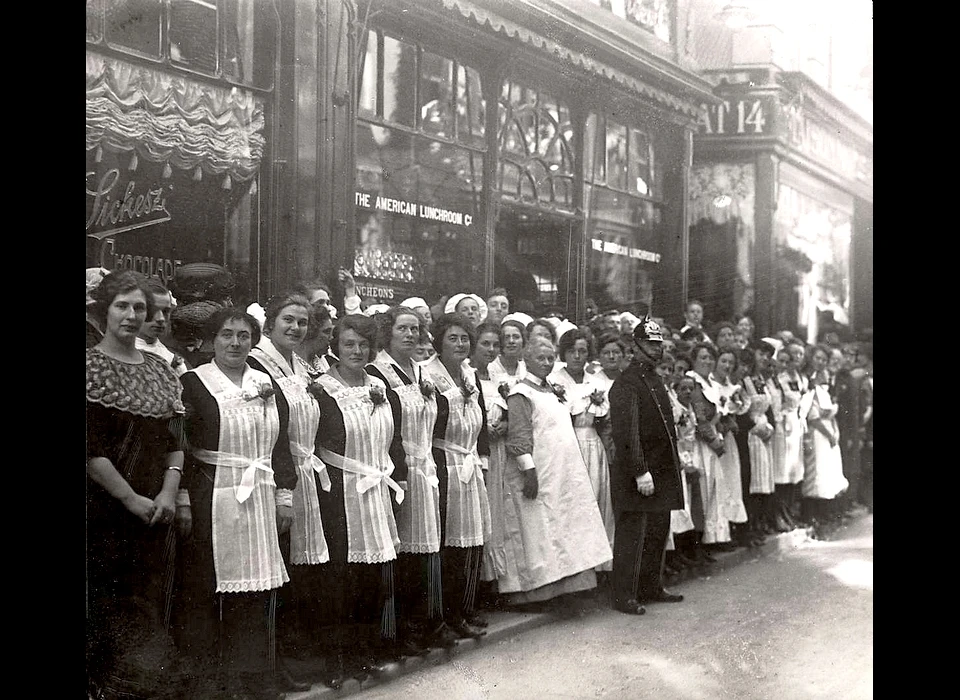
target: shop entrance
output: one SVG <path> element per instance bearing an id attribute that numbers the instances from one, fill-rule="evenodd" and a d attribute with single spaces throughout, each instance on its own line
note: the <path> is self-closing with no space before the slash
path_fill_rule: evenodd
<path id="1" fill-rule="evenodd" d="M 496 229 L 494 277 L 494 286 L 506 288 L 511 300 L 511 310 L 527 312 L 535 316 L 543 315 L 556 308 L 569 316 L 576 314 L 575 248 L 573 244 L 577 223 L 574 219 L 529 209 L 502 206 Z"/>

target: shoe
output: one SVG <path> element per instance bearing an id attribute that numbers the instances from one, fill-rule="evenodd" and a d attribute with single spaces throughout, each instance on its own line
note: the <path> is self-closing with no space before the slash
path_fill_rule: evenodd
<path id="1" fill-rule="evenodd" d="M 398 647 L 399 653 L 408 657 L 423 656 L 429 654 L 430 648 L 423 646 L 415 639 L 411 637 L 410 638 L 406 638 L 399 642 Z"/>
<path id="2" fill-rule="evenodd" d="M 442 621 L 428 636 L 426 640 L 431 647 L 448 649 L 455 646 L 460 638 L 456 632 L 448 625 Z"/>
<path id="3" fill-rule="evenodd" d="M 486 634 L 486 631 L 480 628 L 471 625 L 464 619 L 462 619 L 451 625 L 451 629 L 462 638 L 469 638 L 478 639 Z"/>
<path id="4" fill-rule="evenodd" d="M 695 566 L 698 564 L 695 560 L 688 557 L 684 554 L 678 551 L 677 550 L 675 557 L 678 564 L 679 564 L 684 568 L 690 568 Z"/>
<path id="5" fill-rule="evenodd" d="M 669 592 L 664 589 L 662 589 L 652 596 L 641 598 L 640 601 L 642 604 L 657 603 L 674 603 L 681 602 L 685 597 L 681 594 L 674 594 Z"/>
<path id="6" fill-rule="evenodd" d="M 705 549 L 701 548 L 699 552 L 703 562 L 708 563 L 714 563 L 718 560 L 713 556 L 713 554 Z"/>
<path id="7" fill-rule="evenodd" d="M 485 629 L 489 626 L 489 622 L 478 612 L 475 611 L 465 616 L 466 621 L 471 625 L 478 628 Z"/>
<path id="8" fill-rule="evenodd" d="M 624 613 L 634 615 L 641 615 L 645 614 L 645 608 L 635 599 L 631 599 L 625 602 L 615 602 L 613 608 Z"/>

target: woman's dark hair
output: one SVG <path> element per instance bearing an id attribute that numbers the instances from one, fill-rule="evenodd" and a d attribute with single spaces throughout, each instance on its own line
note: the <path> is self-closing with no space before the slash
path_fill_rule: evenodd
<path id="1" fill-rule="evenodd" d="M 773 345 L 766 341 L 762 340 L 756 342 L 752 348 L 754 352 L 758 351 L 766 353 L 772 358 L 776 355 L 777 351 Z"/>
<path id="2" fill-rule="evenodd" d="M 427 341 L 427 337 L 425 325 L 422 316 L 412 309 L 404 306 L 392 306 L 386 311 L 378 314 L 374 317 L 378 332 L 377 339 L 379 347 L 388 351 L 391 341 L 393 328 L 400 316 L 407 315 L 412 316 L 418 320 L 419 328 L 419 335 L 415 342 L 420 343 Z"/>
<path id="3" fill-rule="evenodd" d="M 362 314 L 349 314 L 340 319 L 334 328 L 331 341 L 331 346 L 334 353 L 339 357 L 340 353 L 339 346 L 340 337 L 346 330 L 352 330 L 369 342 L 369 352 L 368 361 L 372 362 L 378 352 L 377 335 L 377 325 L 373 319 Z"/>
<path id="4" fill-rule="evenodd" d="M 557 346 L 558 357 L 563 360 L 567 352 L 572 350 L 577 340 L 584 339 L 587 345 L 588 355 L 590 350 L 590 338 L 581 328 L 576 329 L 572 329 L 564 333 L 560 339 Z"/>
<path id="5" fill-rule="evenodd" d="M 732 332 L 736 332 L 738 328 L 733 322 L 725 320 L 717 322 L 713 327 L 712 332 L 712 338 L 715 342 L 718 337 L 720 332 L 724 328 L 730 328 Z"/>
<path id="6" fill-rule="evenodd" d="M 471 355 L 476 343 L 477 338 L 475 328 L 466 316 L 460 313 L 445 313 L 435 319 L 431 327 L 432 341 L 433 346 L 437 353 L 441 354 L 443 338 L 449 328 L 456 326 L 463 328 L 470 340 L 470 348 L 467 355 Z"/>
<path id="7" fill-rule="evenodd" d="M 485 321 L 476 326 L 475 332 L 477 343 L 473 344 L 471 348 L 471 357 L 479 346 L 479 341 L 481 336 L 486 333 L 491 333 L 497 336 L 498 340 L 500 339 L 500 325 L 494 322 Z"/>
<path id="8" fill-rule="evenodd" d="M 261 338 L 261 330 L 260 325 L 256 318 L 239 307 L 223 307 L 212 314 L 205 324 L 204 329 L 204 335 L 207 340 L 212 340 L 217 336 L 224 325 L 230 321 L 237 320 L 245 322 L 251 329 L 251 334 L 252 346 L 256 346 L 259 342 Z"/>
<path id="9" fill-rule="evenodd" d="M 739 364 L 746 368 L 748 374 L 753 374 L 756 369 L 756 353 L 755 349 L 749 348 L 745 348 L 740 350 L 738 357 Z"/>
<path id="10" fill-rule="evenodd" d="M 505 345 L 504 344 L 503 329 L 508 326 L 518 329 L 521 335 L 523 343 L 525 346 L 528 336 L 526 326 L 521 322 L 515 319 L 511 319 L 501 323 L 500 328 L 500 334 L 501 346 Z"/>
<path id="11" fill-rule="evenodd" d="M 508 293 L 506 289 L 502 287 L 495 287 L 488 296 L 487 299 L 491 298 L 495 296 L 503 296 L 509 300 Z"/>
<path id="12" fill-rule="evenodd" d="M 309 315 L 309 319 L 307 331 L 304 340 L 309 341 L 316 339 L 320 332 L 321 327 L 331 318 L 329 310 L 327 306 L 323 304 L 311 305 Z"/>
<path id="13" fill-rule="evenodd" d="M 274 296 L 269 300 L 265 310 L 265 319 L 263 327 L 263 331 L 268 334 L 272 331 L 276 320 L 283 308 L 293 305 L 297 306 L 301 306 L 309 313 L 312 307 L 308 297 L 299 292 L 295 291 Z"/>
<path id="14" fill-rule="evenodd" d="M 626 345 L 618 333 L 604 333 L 599 339 L 597 343 L 598 352 L 601 354 L 605 346 L 612 343 L 618 345 L 622 353 L 626 355 Z"/>
<path id="15" fill-rule="evenodd" d="M 733 356 L 734 360 L 734 365 L 731 369 L 731 373 L 735 371 L 739 364 L 739 355 L 740 351 L 735 348 L 727 348 L 723 349 L 719 349 L 716 354 L 717 362 L 722 355 L 729 354 Z"/>
<path id="16" fill-rule="evenodd" d="M 691 342 L 696 344 L 700 344 L 705 336 L 702 329 L 690 327 L 683 331 L 680 335 L 681 340 Z"/>
<path id="17" fill-rule="evenodd" d="M 541 326 L 545 328 L 549 331 L 551 340 L 555 347 L 557 344 L 557 339 L 556 332 L 553 326 L 546 318 L 541 317 L 536 319 L 527 325 L 527 337 L 530 337 L 535 326 Z"/>
<path id="18" fill-rule="evenodd" d="M 710 343 L 701 342 L 694 345 L 689 352 L 689 357 L 692 369 L 701 350 L 706 349 L 715 362 L 718 358 L 717 349 Z"/>
<path id="19" fill-rule="evenodd" d="M 147 287 L 153 295 L 158 295 L 162 296 L 170 293 L 168 288 L 156 277 L 146 278 L 146 285 Z"/>
<path id="20" fill-rule="evenodd" d="M 153 298 L 153 293 L 149 287 L 147 278 L 140 273 L 130 270 L 123 270 L 108 273 L 91 293 L 91 297 L 94 301 L 90 310 L 95 319 L 106 329 L 107 310 L 117 296 L 138 290 L 142 292 L 146 301 L 147 313 L 146 319 L 152 319 L 155 312 Z"/>

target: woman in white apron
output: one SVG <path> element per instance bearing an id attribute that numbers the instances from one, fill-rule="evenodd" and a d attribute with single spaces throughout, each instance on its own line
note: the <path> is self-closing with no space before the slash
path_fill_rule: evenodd
<path id="1" fill-rule="evenodd" d="M 798 517 L 797 508 L 799 497 L 799 486 L 804 477 L 803 438 L 805 430 L 805 417 L 800 415 L 800 405 L 801 399 L 808 389 L 808 379 L 799 371 L 804 362 L 804 350 L 802 345 L 793 343 L 785 347 L 789 358 L 784 370 L 778 378 L 783 397 L 782 406 L 783 458 L 776 463 L 777 470 L 775 474 L 775 494 L 784 520 L 791 526 L 796 526 Z"/>
<path id="2" fill-rule="evenodd" d="M 836 504 L 836 498 L 847 489 L 849 484 L 843 472 L 838 429 L 836 418 L 838 406 L 829 389 L 830 378 L 826 369 L 830 351 L 826 347 L 818 346 L 811 353 L 812 374 L 810 379 L 811 387 L 801 404 L 808 426 L 811 445 L 811 454 L 803 480 L 802 493 L 816 536 L 823 537 L 836 525 L 840 514 Z"/>
<path id="3" fill-rule="evenodd" d="M 294 521 L 289 534 L 281 538 L 281 546 L 292 584 L 283 589 L 278 610 L 278 636 L 282 650 L 287 654 L 299 657 L 315 656 L 319 649 L 316 631 L 320 625 L 315 600 L 323 594 L 320 584 L 319 567 L 330 559 L 321 519 L 318 492 L 323 489 L 329 490 L 330 483 L 325 464 L 313 454 L 320 413 L 316 399 L 306 390 L 311 378 L 310 366 L 295 352 L 301 345 L 307 333 L 312 309 L 307 297 L 297 294 L 283 294 L 268 302 L 265 312 L 264 335 L 251 351 L 248 365 L 269 374 L 279 387 L 289 407 L 289 444 L 298 470 L 298 482 L 293 494 Z M 289 690 L 308 690 L 291 682 Z M 290 674 L 281 666 L 286 677 Z"/>
<path id="4" fill-rule="evenodd" d="M 558 346 L 558 356 L 565 364 L 564 368 L 554 370 L 546 379 L 566 390 L 566 404 L 570 412 L 581 455 L 588 472 L 594 495 L 604 526 L 611 549 L 613 548 L 614 530 L 614 516 L 610 490 L 610 472 L 605 449 L 597 427 L 605 421 L 609 412 L 606 383 L 585 372 L 585 367 L 589 354 L 588 338 L 584 331 L 578 329 L 566 331 L 560 339 Z M 612 571 L 612 559 L 597 567 L 598 581 L 603 583 L 607 572 Z"/>
<path id="5" fill-rule="evenodd" d="M 550 340 L 531 338 L 526 349 L 527 377 L 512 388 L 507 400 L 511 417 L 507 439 L 508 462 L 505 480 L 506 572 L 498 581 L 499 588 L 507 603 L 513 605 L 541 602 L 596 587 L 595 568 L 611 560 L 613 555 L 571 420 L 565 390 L 546 379 L 555 366 L 555 351 Z"/>
<path id="6" fill-rule="evenodd" d="M 383 381 L 387 388 L 390 401 L 397 404 L 401 418 L 399 426 L 407 464 L 407 492 L 397 515 L 397 525 L 399 540 L 397 570 L 398 637 L 405 654 L 421 654 L 431 645 L 452 646 L 458 637 L 443 624 L 441 585 L 439 482 L 431 447 L 437 412 L 436 391 L 432 384 L 423 378 L 422 368 L 412 359 L 418 343 L 427 336 L 419 316 L 413 309 L 400 306 L 377 316 L 379 345 L 382 349 L 365 371 Z"/>
<path id="7" fill-rule="evenodd" d="M 500 355 L 502 327 L 495 323 L 487 321 L 476 328 L 477 342 L 471 353 L 469 364 L 475 371 L 487 413 L 487 431 L 490 449 L 488 468 L 484 474 L 491 516 L 491 536 L 484 543 L 481 571 L 481 585 L 478 591 L 478 606 L 496 604 L 496 579 L 504 569 L 503 477 L 506 459 L 505 438 L 508 426 L 506 396 L 510 386 L 507 375 L 500 375 L 499 381 L 491 376 L 491 365 Z M 474 625 L 486 626 L 478 612 L 470 621 Z M 516 328 L 511 321 L 511 330 Z"/>
<path id="8" fill-rule="evenodd" d="M 718 352 L 717 361 L 711 380 L 716 384 L 719 396 L 718 412 L 720 416 L 719 429 L 724 438 L 726 451 L 720 458 L 720 469 L 722 473 L 720 505 L 728 520 L 739 544 L 746 544 L 743 529 L 733 527 L 746 523 L 748 519 L 743 498 L 743 489 L 741 457 L 736 435 L 738 428 L 737 417 L 749 411 L 749 403 L 745 398 L 742 386 L 731 379 L 738 366 L 738 351 L 734 348 L 729 347 Z"/>
<path id="9" fill-rule="evenodd" d="M 347 315 L 336 324 L 332 345 L 339 360 L 309 388 L 318 399 L 321 417 L 317 435 L 317 456 L 327 465 L 332 489 L 318 493 L 330 558 L 324 577 L 326 617 L 332 624 L 328 636 L 328 685 L 339 688 L 347 674 L 360 678 L 382 669 L 385 662 L 396 658 L 396 622 L 394 568 L 399 542 L 395 511 L 403 504 L 407 469 L 399 425 L 398 407 L 389 403 L 385 383 L 365 372 L 367 364 L 376 356 L 376 326 L 373 319 L 360 315 Z"/>
<path id="10" fill-rule="evenodd" d="M 727 510 L 722 504 L 726 491 L 723 481 L 724 475 L 720 467 L 720 460 L 726 449 L 726 441 L 718 428 L 720 417 L 719 409 L 720 401 L 719 387 L 709 378 L 716 364 L 717 355 L 712 345 L 699 342 L 691 351 L 693 367 L 686 375 L 697 382 L 691 400 L 697 419 L 697 440 L 694 460 L 701 474 L 700 481 L 704 510 L 704 528 L 702 541 L 706 546 L 730 542 L 730 530 Z M 712 555 L 706 554 L 708 560 L 712 559 Z"/>
<path id="11" fill-rule="evenodd" d="M 186 429 L 190 449 L 185 474 L 192 507 L 193 535 L 184 545 L 185 584 L 181 592 L 185 625 L 182 647 L 200 660 L 199 667 L 221 672 L 221 678 L 203 678 L 192 697 L 207 697 L 213 690 L 203 680 L 225 684 L 231 692 L 263 698 L 281 696 L 276 676 L 276 593 L 289 579 L 280 548 L 279 536 L 289 530 L 293 519 L 293 492 L 297 483 L 297 473 L 288 438 L 288 408 L 282 393 L 270 376 L 245 364 L 251 347 L 261 339 L 259 325 L 252 316 L 236 308 L 224 308 L 212 316 L 206 329 L 214 347 L 214 359 L 182 375 L 183 397 L 187 412 Z"/>
<path id="12" fill-rule="evenodd" d="M 774 471 L 773 439 L 776 423 L 773 401 L 779 394 L 779 389 L 773 384 L 772 369 L 772 356 L 774 348 L 761 340 L 752 352 L 754 358 L 743 381 L 745 392 L 750 403 L 749 414 L 751 425 L 747 438 L 751 469 L 748 498 L 754 503 L 748 510 L 754 522 L 754 533 L 757 539 L 774 532 L 776 524 L 768 518 L 771 511 L 770 503 L 775 486 Z"/>
<path id="13" fill-rule="evenodd" d="M 437 390 L 438 414 L 433 437 L 433 452 L 438 471 L 440 493 L 442 588 L 445 622 L 461 637 L 478 637 L 485 633 L 482 628 L 471 624 L 467 618 L 474 617 L 476 592 L 480 579 L 483 545 L 491 535 L 490 507 L 483 474 L 489 457 L 489 440 L 485 407 L 474 370 L 466 362 L 475 341 L 474 327 L 466 317 L 459 314 L 444 314 L 435 321 L 432 330 L 433 342 L 438 354 L 423 366 L 425 377 Z"/>

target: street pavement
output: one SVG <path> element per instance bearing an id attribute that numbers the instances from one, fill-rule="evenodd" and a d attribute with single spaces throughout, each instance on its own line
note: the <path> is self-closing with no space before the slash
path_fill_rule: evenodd
<path id="1" fill-rule="evenodd" d="M 827 541 L 810 540 L 804 530 L 779 536 L 759 550 L 740 550 L 714 566 L 711 574 L 677 583 L 671 589 L 686 596 L 681 604 L 649 604 L 645 616 L 628 616 L 587 600 L 550 613 L 498 613 L 491 615 L 490 633 L 483 640 L 461 644 L 453 653 L 442 652 L 398 666 L 382 678 L 346 686 L 338 693 L 324 687 L 286 696 L 291 700 L 313 700 L 349 696 L 362 700 L 415 697 L 419 700 L 522 700 L 526 698 L 624 698 L 674 700 L 859 700 L 873 697 L 873 515 L 866 515 L 847 524 Z"/>

